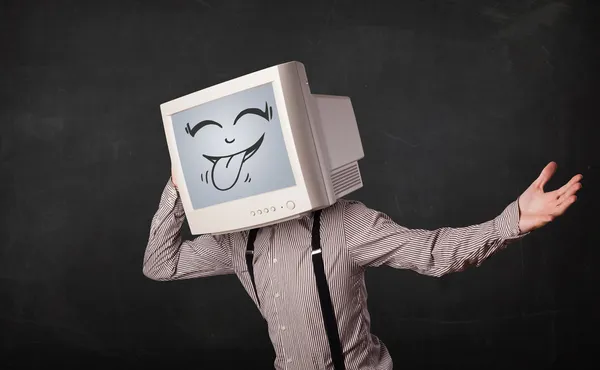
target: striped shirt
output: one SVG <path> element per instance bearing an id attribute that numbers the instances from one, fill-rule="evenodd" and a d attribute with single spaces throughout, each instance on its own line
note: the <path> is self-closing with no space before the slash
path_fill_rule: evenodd
<path id="1" fill-rule="evenodd" d="M 268 332 L 276 353 L 274 368 L 288 370 L 333 369 L 328 342 L 323 322 L 311 258 L 311 240 L 312 214 L 259 229 L 255 244 L 254 271 L 260 306 L 256 298 L 245 260 L 248 231 L 215 236 L 203 235 L 183 242 L 180 231 L 185 215 L 179 194 L 170 179 L 163 191 L 158 209 L 151 222 L 149 239 L 143 263 L 143 274 L 152 280 L 164 281 L 231 274 L 235 273 L 268 324 Z M 337 203 L 323 210 L 321 217 L 321 236 L 322 254 L 347 369 L 365 370 L 370 369 L 385 370 L 392 369 L 392 359 L 385 345 L 371 332 L 364 273 L 367 267 L 385 266 L 416 271 L 421 274 L 438 277 L 448 273 L 460 271 L 469 266 L 479 266 L 486 258 L 512 241 L 523 237 L 518 228 L 519 212 L 517 201 L 512 202 L 497 217 L 481 224 L 457 228 L 441 228 L 434 230 L 409 229 L 397 224 L 385 214 L 368 208 L 360 202 L 340 199 Z"/>

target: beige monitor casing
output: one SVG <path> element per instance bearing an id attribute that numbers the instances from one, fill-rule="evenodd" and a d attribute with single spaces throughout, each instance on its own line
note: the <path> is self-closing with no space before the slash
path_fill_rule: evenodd
<path id="1" fill-rule="evenodd" d="M 350 99 L 346 97 L 312 94 L 310 88 L 304 65 L 298 62 L 288 62 L 252 73 L 190 94 L 165 103 L 160 106 L 174 176 L 192 234 L 223 234 L 265 226 L 294 219 L 306 213 L 332 205 L 341 197 L 362 187 L 363 183 L 358 165 L 364 154 L 356 120 Z M 182 176 L 182 169 L 176 145 L 171 116 L 176 113 L 247 89 L 272 82 L 284 140 L 295 180 L 296 186 L 223 203 L 200 209 L 193 209 L 188 190 Z"/>

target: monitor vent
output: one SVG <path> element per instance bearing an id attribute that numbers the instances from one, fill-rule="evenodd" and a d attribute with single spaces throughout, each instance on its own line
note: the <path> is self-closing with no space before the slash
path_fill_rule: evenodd
<path id="1" fill-rule="evenodd" d="M 332 171 L 331 176 L 333 187 L 335 193 L 337 198 L 343 197 L 345 195 L 361 187 L 362 187 L 362 180 L 358 164 L 357 162 L 353 162 L 347 165 L 336 169 Z"/>

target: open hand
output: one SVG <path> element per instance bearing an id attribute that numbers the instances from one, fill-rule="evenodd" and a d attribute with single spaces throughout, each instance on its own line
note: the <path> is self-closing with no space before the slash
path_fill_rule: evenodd
<path id="1" fill-rule="evenodd" d="M 582 178 L 581 174 L 575 175 L 567 184 L 556 190 L 549 192 L 544 192 L 544 186 L 556 171 L 557 165 L 555 162 L 550 162 L 543 170 L 540 175 L 519 198 L 519 202 L 520 215 L 519 226 L 521 233 L 526 233 L 541 227 L 550 222 L 565 212 L 568 207 L 576 201 L 576 193 L 582 186 L 580 182 Z"/>

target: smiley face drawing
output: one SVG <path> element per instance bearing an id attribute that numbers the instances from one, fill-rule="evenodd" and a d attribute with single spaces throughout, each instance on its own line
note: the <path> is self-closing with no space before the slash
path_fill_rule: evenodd
<path id="1" fill-rule="evenodd" d="M 176 146 L 183 173 L 183 177 L 193 208 L 197 209 L 268 192 L 296 185 L 283 134 L 272 84 L 268 83 L 237 92 L 176 113 L 171 116 Z"/>
<path id="2" fill-rule="evenodd" d="M 213 163 L 210 177 L 215 188 L 221 191 L 225 191 L 231 189 L 238 182 L 244 163 L 248 160 L 260 149 L 265 137 L 265 133 L 261 133 L 263 134 L 251 145 L 240 150 L 233 145 L 228 146 L 235 143 L 236 138 L 224 138 L 225 146 L 222 147 L 225 152 L 206 154 L 202 156 Z M 247 108 L 240 112 L 235 118 L 233 122 L 234 127 L 245 115 L 252 114 L 261 117 L 268 122 L 273 117 L 273 109 L 265 102 L 264 111 L 257 108 Z M 191 127 L 188 122 L 185 128 L 186 133 L 193 137 L 203 128 L 212 125 L 224 129 L 221 124 L 212 120 L 204 120 Z M 250 180 L 249 173 L 245 181 Z M 208 182 L 208 173 L 206 176 Z"/>

